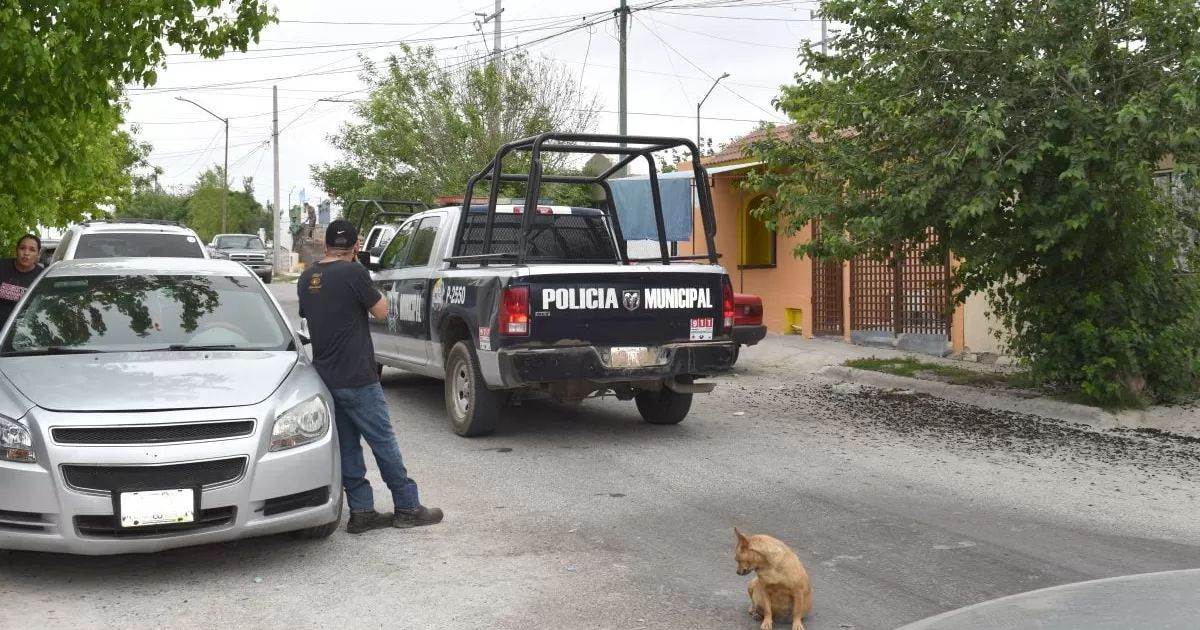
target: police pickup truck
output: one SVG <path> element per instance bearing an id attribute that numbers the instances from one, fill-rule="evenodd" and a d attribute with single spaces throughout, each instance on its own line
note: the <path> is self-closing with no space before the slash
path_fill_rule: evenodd
<path id="1" fill-rule="evenodd" d="M 693 394 L 711 391 L 714 385 L 695 380 L 729 369 L 734 359 L 732 287 L 715 254 L 711 204 L 707 186 L 698 186 L 709 255 L 684 257 L 668 255 L 656 177 L 650 178 L 662 255 L 650 260 L 629 258 L 616 213 L 601 209 L 535 204 L 541 183 L 598 185 L 606 192 L 608 209 L 614 207 L 607 178 L 634 159 L 677 146 L 694 147 L 686 140 L 617 136 L 547 134 L 505 145 L 489 167 L 471 180 L 462 206 L 436 208 L 407 217 L 376 262 L 359 253 L 389 305 L 387 320 L 371 323 L 378 363 L 445 380 L 445 406 L 454 432 L 465 437 L 491 433 L 505 404 L 514 395 L 544 394 L 573 403 L 590 396 L 609 394 L 635 403 L 645 422 L 674 425 L 687 417 Z M 596 177 L 542 175 L 539 154 L 554 151 L 597 152 L 608 149 L 622 157 L 610 172 Z M 503 182 L 527 183 L 525 203 L 498 206 L 495 201 Z M 532 153 L 527 174 L 506 174 L 500 167 L 506 155 L 522 151 Z M 478 181 L 491 181 L 489 204 L 471 203 L 472 191 Z M 704 183 L 704 171 L 697 166 L 697 180 Z"/>

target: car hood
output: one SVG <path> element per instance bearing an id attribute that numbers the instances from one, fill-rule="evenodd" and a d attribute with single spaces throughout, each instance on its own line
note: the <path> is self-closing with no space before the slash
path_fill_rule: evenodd
<path id="1" fill-rule="evenodd" d="M 0 371 L 20 393 L 41 408 L 57 411 L 97 412 L 166 410 L 246 406 L 261 402 L 273 393 L 296 364 L 298 357 L 295 351 L 256 352 L 174 352 L 114 353 L 83 355 L 60 355 L 0 358 Z"/>

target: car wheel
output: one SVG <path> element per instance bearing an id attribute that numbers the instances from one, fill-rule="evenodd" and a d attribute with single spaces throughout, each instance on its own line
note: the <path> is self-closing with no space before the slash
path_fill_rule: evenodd
<path id="1" fill-rule="evenodd" d="M 642 392 L 636 395 L 635 400 L 638 410 L 645 422 L 658 425 L 670 425 L 677 424 L 684 420 L 689 413 L 693 395 L 676 392 L 664 386 L 661 390 Z"/>
<path id="2" fill-rule="evenodd" d="M 736 364 L 740 356 L 740 351 L 741 345 L 735 345 L 732 353 L 732 357 L 730 365 Z"/>
<path id="3" fill-rule="evenodd" d="M 339 501 L 338 505 L 337 518 L 329 523 L 291 532 L 295 538 L 307 540 L 321 540 L 329 537 L 337 530 L 340 525 L 344 506 L 344 495 L 339 487 Z"/>
<path id="4" fill-rule="evenodd" d="M 445 403 L 452 430 L 462 437 L 473 437 L 487 435 L 493 432 L 505 400 L 505 393 L 489 389 L 481 374 L 473 349 L 466 341 L 460 341 L 453 346 L 447 357 L 445 381 Z"/>
<path id="5" fill-rule="evenodd" d="M 273 283 L 272 282 L 273 278 L 273 274 L 268 274 L 263 278 L 263 282 L 267 284 Z"/>

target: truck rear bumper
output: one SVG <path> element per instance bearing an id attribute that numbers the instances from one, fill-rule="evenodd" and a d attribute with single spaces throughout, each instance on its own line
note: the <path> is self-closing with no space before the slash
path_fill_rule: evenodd
<path id="1" fill-rule="evenodd" d="M 502 387 L 513 388 L 533 384 L 568 381 L 619 382 L 658 379 L 681 375 L 708 375 L 729 370 L 733 364 L 736 345 L 732 340 L 711 342 L 670 344 L 659 348 L 663 358 L 659 365 L 634 368 L 614 368 L 607 365 L 603 355 L 608 349 L 591 346 L 560 348 L 501 350 L 496 354 Z"/>
<path id="2" fill-rule="evenodd" d="M 766 337 L 767 329 L 765 325 L 735 325 L 732 330 L 732 336 L 735 343 L 742 345 L 755 345 L 760 341 Z"/>

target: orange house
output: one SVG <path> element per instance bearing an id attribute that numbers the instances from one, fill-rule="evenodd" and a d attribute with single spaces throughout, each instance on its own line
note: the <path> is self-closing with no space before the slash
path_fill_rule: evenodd
<path id="1" fill-rule="evenodd" d="M 950 261 L 932 265 L 919 261 L 920 247 L 898 258 L 899 263 L 882 262 L 863 257 L 844 262 L 823 262 L 792 255 L 796 246 L 810 241 L 817 226 L 810 223 L 794 234 L 775 234 L 751 212 L 772 195 L 743 189 L 746 173 L 764 166 L 743 154 L 746 146 L 765 137 L 761 129 L 734 141 L 719 153 L 701 159 L 708 171 L 717 226 L 716 246 L 736 292 L 758 295 L 763 299 L 765 325 L 774 333 L 840 337 L 848 342 L 886 346 L 939 355 L 954 353 L 1003 353 L 1002 345 L 994 333 L 1000 326 L 990 317 L 984 296 L 972 296 L 965 304 L 949 307 Z M 706 254 L 704 240 L 695 238 L 680 244 L 680 253 Z M 693 227 L 703 225 L 697 208 L 693 213 Z M 781 126 L 773 132 L 782 135 L 791 130 Z M 680 164 L 680 170 L 690 169 L 690 164 Z"/>

